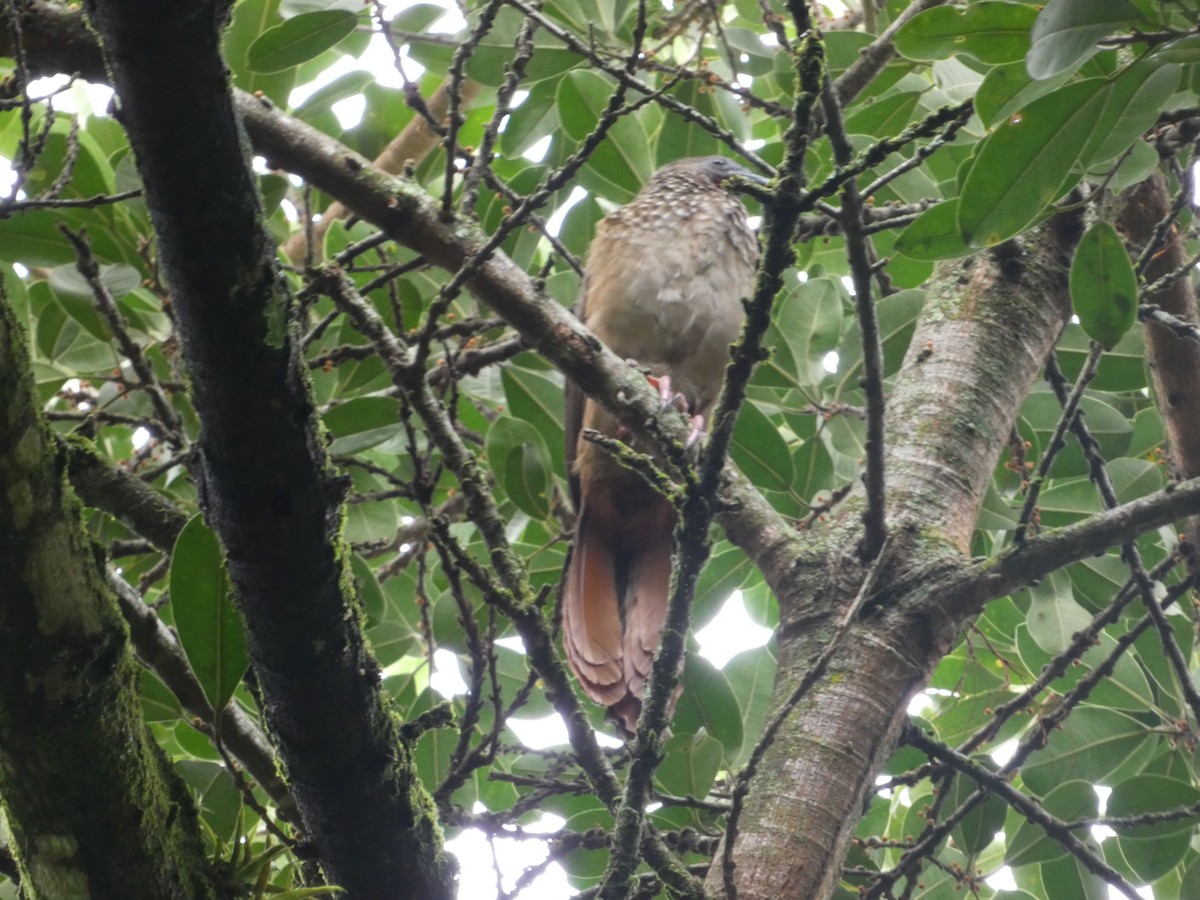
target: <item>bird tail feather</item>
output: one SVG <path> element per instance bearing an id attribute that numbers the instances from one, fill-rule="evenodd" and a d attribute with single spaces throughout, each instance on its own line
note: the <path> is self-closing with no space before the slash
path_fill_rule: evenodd
<path id="1" fill-rule="evenodd" d="M 585 501 L 579 513 L 575 543 L 564 589 L 563 610 L 564 644 L 569 660 L 588 696 L 601 705 L 609 706 L 618 702 L 626 693 L 622 671 L 622 627 L 617 589 L 616 566 L 611 541 L 597 529 Z"/>

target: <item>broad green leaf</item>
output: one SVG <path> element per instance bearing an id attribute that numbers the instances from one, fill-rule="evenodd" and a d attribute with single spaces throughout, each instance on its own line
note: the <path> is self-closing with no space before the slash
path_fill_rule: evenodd
<path id="1" fill-rule="evenodd" d="M 620 202 L 628 202 L 649 178 L 654 168 L 650 139 L 636 115 L 623 115 L 612 127 L 603 141 L 580 171 L 580 184 L 588 190 L 595 190 Z M 567 73 L 559 82 L 557 94 L 558 111 L 564 130 L 573 140 L 580 141 L 594 130 L 614 89 L 613 83 L 594 71 L 579 69 Z"/>
<path id="2" fill-rule="evenodd" d="M 535 85 L 521 104 L 511 112 L 500 139 L 500 147 L 506 155 L 519 156 L 544 137 L 552 134 L 561 126 L 556 101 L 556 83 L 550 79 Z"/>
<path id="3" fill-rule="evenodd" d="M 726 27 L 723 32 L 725 41 L 733 48 L 745 54 L 748 59 L 741 61 L 740 70 L 752 75 L 763 75 L 768 73 L 774 68 L 774 57 L 781 51 L 776 47 L 768 47 L 759 38 L 759 32 L 749 28 L 739 27 Z"/>
<path id="4" fill-rule="evenodd" d="M 107 319 L 100 314 L 96 306 L 92 288 L 74 265 L 57 266 L 50 271 L 48 280 L 64 309 L 92 335 L 102 341 L 112 341 L 112 331 Z M 115 301 L 141 285 L 141 274 L 131 266 L 119 264 L 101 266 L 99 279 Z"/>
<path id="5" fill-rule="evenodd" d="M 323 415 L 323 421 L 333 438 L 329 451 L 335 455 L 351 455 L 376 446 L 399 435 L 401 430 L 399 423 L 399 403 L 392 398 L 359 396 L 333 407 Z"/>
<path id="6" fill-rule="evenodd" d="M 1023 867 L 1014 869 L 1014 874 L 1028 871 L 1040 873 L 1040 884 L 1045 886 L 1037 893 L 1040 900 L 1109 900 L 1108 885 L 1102 877 L 1087 870 L 1075 856 L 1065 856 L 1036 867 Z M 1090 836 L 1083 840 L 1093 852 L 1100 855 L 1100 848 Z"/>
<path id="7" fill-rule="evenodd" d="M 1124 151 L 1152 127 L 1179 83 L 1181 67 L 1177 65 L 1159 65 L 1149 62 L 1141 62 L 1126 69 L 1112 82 L 1107 101 L 1090 140 L 1081 155 L 1084 165 L 1090 165 L 1112 159 Z"/>
<path id="8" fill-rule="evenodd" d="M 1115 817 L 1136 816 L 1158 812 L 1178 811 L 1200 802 L 1200 790 L 1188 779 L 1184 780 L 1157 775 L 1145 774 L 1135 776 L 1114 785 L 1106 806 L 1106 815 Z M 1152 824 L 1121 828 L 1118 832 L 1118 836 L 1142 839 L 1160 838 L 1181 833 L 1192 835 L 1200 821 L 1200 817 L 1192 815 Z"/>
<path id="9" fill-rule="evenodd" d="M 192 759 L 181 759 L 175 763 L 175 767 L 184 780 L 198 795 L 198 807 L 206 825 L 224 840 L 231 840 L 242 809 L 242 795 L 222 763 Z"/>
<path id="10" fill-rule="evenodd" d="M 1078 244 L 1070 269 L 1070 290 L 1073 307 L 1085 332 L 1107 349 L 1112 349 L 1137 319 L 1137 278 L 1122 240 L 1112 225 L 1100 220 L 1090 227 Z"/>
<path id="11" fill-rule="evenodd" d="M 789 347 L 796 363 L 807 384 L 818 385 L 825 375 L 823 360 L 828 353 L 836 348 L 846 318 L 843 307 L 843 288 L 831 278 L 822 277 L 810 279 L 792 287 L 777 300 L 772 318 Z"/>
<path id="12" fill-rule="evenodd" d="M 1107 845 L 1103 856 L 1111 862 L 1115 869 L 1133 881 L 1142 883 L 1156 881 L 1180 864 L 1187 853 L 1192 835 L 1189 830 L 1155 838 L 1132 838 L 1122 835 L 1116 836 L 1116 853 L 1110 853 Z M 1196 816 L 1187 820 L 1194 831 L 1196 825 Z M 1146 775 L 1141 778 L 1152 778 Z"/>
<path id="13" fill-rule="evenodd" d="M 1051 861 L 1067 853 L 1060 843 L 1052 838 L 1038 825 L 1023 819 L 1008 844 L 1005 860 L 1006 865 L 1019 866 Z M 1098 813 L 1098 797 L 1092 784 L 1079 780 L 1071 780 L 1056 786 L 1042 798 L 1041 805 L 1049 813 L 1064 821 L 1095 817 Z"/>
<path id="14" fill-rule="evenodd" d="M 977 855 L 992 843 L 997 832 L 1003 829 L 1007 805 L 1001 797 L 990 793 L 982 802 L 978 803 L 954 828 L 952 833 L 956 842 L 963 851 L 971 856 Z M 947 801 L 949 809 L 957 809 L 980 786 L 966 775 L 956 774 L 950 786 Z M 989 770 L 997 768 L 990 757 L 981 757 L 973 760 Z"/>
<path id="15" fill-rule="evenodd" d="M 505 7 L 496 15 L 491 29 L 484 34 L 476 50 L 467 63 L 467 72 L 471 78 L 486 86 L 496 86 L 501 83 L 513 57 L 515 40 L 524 17 L 518 10 Z M 524 87 L 543 80 L 557 77 L 567 70 L 579 65 L 583 60 L 544 29 L 538 29 L 533 36 L 535 51 L 527 63 Z M 424 66 L 446 72 L 454 49 L 425 45 L 418 41 L 409 45 L 409 54 Z M 483 7 L 477 7 L 467 15 L 468 27 L 478 28 Z"/>
<path id="16" fill-rule="evenodd" d="M 972 57 L 985 64 L 1007 63 L 1023 59 L 1030 47 L 1030 30 L 1037 16 L 1035 8 L 1023 4 L 985 0 L 964 8 L 950 6 L 936 7 L 918 14 L 901 27 L 894 37 L 896 50 L 905 57 L 922 61 L 948 58 L 962 54 Z"/>
<path id="17" fill-rule="evenodd" d="M 845 125 L 849 134 L 891 134 L 900 132 L 907 124 L 921 96 L 919 91 L 904 91 L 869 100 L 853 108 L 853 112 L 847 116 Z"/>
<path id="18" fill-rule="evenodd" d="M 1027 70 L 1034 79 L 1044 79 L 1074 67 L 1096 51 L 1096 42 L 1141 18 L 1138 9 L 1126 0 L 1048 0 L 1033 25 L 1031 34 L 1032 44 L 1026 59 Z"/>
<path id="19" fill-rule="evenodd" d="M 697 629 L 705 627 L 713 616 L 721 610 L 733 592 L 742 586 L 752 569 L 750 562 L 742 550 L 729 544 L 719 544 L 714 549 L 697 582 L 693 612 L 693 627 Z"/>
<path id="20" fill-rule="evenodd" d="M 688 654 L 682 680 L 684 691 L 680 698 L 675 717 L 676 728 L 683 734 L 695 734 L 702 728 L 722 745 L 727 762 L 737 758 L 743 744 L 742 711 L 732 689 L 723 672 L 699 655 Z"/>
<path id="21" fill-rule="evenodd" d="M 1092 618 L 1074 599 L 1071 582 L 1065 571 L 1056 571 L 1029 588 L 1030 604 L 1027 616 L 1028 631 L 1041 649 L 1050 654 L 1060 653 L 1068 647 L 1074 634 L 1087 626 Z"/>
<path id="22" fill-rule="evenodd" d="M 923 212 L 898 235 L 895 245 L 897 251 L 915 260 L 939 260 L 963 257 L 976 251 L 964 241 L 958 225 L 959 198 L 952 198 L 930 207 Z"/>
<path id="23" fill-rule="evenodd" d="M 1023 780 L 1030 789 L 1041 794 L 1048 793 L 1060 784 L 1074 778 L 1100 784 L 1107 776 L 1134 754 L 1147 738 L 1145 727 L 1137 720 L 1119 712 L 1093 707 L 1081 707 L 1072 712 L 1059 729 L 1051 733 L 1047 747 L 1034 753 L 1021 770 Z"/>
<path id="24" fill-rule="evenodd" d="M 140 677 L 140 687 L 139 694 L 144 718 L 147 723 L 178 721 L 183 713 L 178 699 L 158 678 L 148 667 L 139 667 Z"/>
<path id="25" fill-rule="evenodd" d="M 1097 118 L 1097 105 L 1103 103 L 1108 85 L 1103 79 L 1092 79 L 1068 85 L 1037 100 L 998 126 L 978 148 L 959 201 L 958 226 L 963 239 L 973 247 L 993 246 L 1021 232 L 1038 218 L 1045 207 L 1061 195 L 1063 185 L 1090 137 Z"/>
<path id="26" fill-rule="evenodd" d="M 1129 330 L 1114 349 L 1103 355 L 1095 378 L 1089 387 L 1096 390 L 1118 392 L 1139 391 L 1147 387 L 1146 358 L 1142 329 L 1134 328 Z M 1073 381 L 1077 378 L 1090 351 L 1091 341 L 1077 323 L 1069 323 L 1065 329 L 1057 347 L 1062 368 L 1067 378 Z"/>
<path id="27" fill-rule="evenodd" d="M 667 757 L 655 772 L 656 779 L 667 792 L 680 796 L 704 797 L 708 792 L 722 764 L 724 752 L 721 744 L 702 727 L 696 734 L 681 733 L 666 743 Z"/>
<path id="28" fill-rule="evenodd" d="M 975 110 L 983 124 L 990 127 L 1005 117 L 1058 88 L 1070 78 L 1069 73 L 1063 73 L 1048 79 L 1034 80 L 1027 73 L 1024 61 L 994 66 L 988 71 L 979 87 L 974 100 Z"/>
<path id="29" fill-rule="evenodd" d="M 342 100 L 361 94 L 376 79 L 374 73 L 362 70 L 355 70 L 340 76 L 312 93 L 295 109 L 294 114 L 308 121 L 322 113 L 328 113 L 330 107 Z"/>
<path id="30" fill-rule="evenodd" d="M 502 369 L 501 378 L 509 412 L 514 416 L 529 423 L 542 438 L 547 449 L 555 472 L 565 473 L 563 430 L 563 389 L 561 381 L 551 373 L 536 371 L 518 364 L 520 358 Z"/>
<path id="31" fill-rule="evenodd" d="M 1090 166 L 1086 174 L 1089 180 L 1095 183 L 1106 183 L 1108 191 L 1115 195 L 1149 178 L 1160 163 L 1158 153 L 1151 144 L 1143 140 L 1136 140 L 1128 154 L 1119 155 L 1117 159 Z"/>
<path id="32" fill-rule="evenodd" d="M 818 502 L 818 496 L 821 492 L 830 490 L 834 485 L 834 471 L 833 462 L 827 447 L 819 437 L 813 436 L 793 452 L 793 466 L 796 474 L 793 487 L 799 497 L 811 503 Z"/>
<path id="33" fill-rule="evenodd" d="M 791 486 L 794 474 L 789 450 L 775 423 L 765 415 L 753 401 L 746 401 L 739 413 L 729 454 L 737 465 L 758 487 L 778 491 L 787 491 Z"/>
<path id="34" fill-rule="evenodd" d="M 777 665 L 769 644 L 739 654 L 729 661 L 722 671 L 734 693 L 742 713 L 744 739 L 742 751 L 736 759 L 731 761 L 735 765 L 741 765 L 750 754 L 771 710 L 771 699 Z"/>
<path id="35" fill-rule="evenodd" d="M 27 267 L 54 266 L 73 263 L 76 256 L 70 245 L 58 229 L 56 224 L 60 217 L 47 210 L 37 210 L 28 213 L 0 219 L 0 260 L 18 262 Z"/>
<path id="36" fill-rule="evenodd" d="M 357 0 L 281 0 L 279 7 L 280 15 L 285 19 L 311 12 L 335 9 L 357 11 L 363 5 Z M 399 24 L 400 13 L 391 22 L 392 27 L 397 30 L 416 30 L 405 24 Z M 418 7 L 429 8 L 432 4 L 417 4 Z M 431 24 L 431 20 L 426 20 L 425 24 Z"/>
<path id="37" fill-rule="evenodd" d="M 327 9 L 297 15 L 262 33 L 249 47 L 246 54 L 247 66 L 253 71 L 264 73 L 278 72 L 294 67 L 315 57 L 332 47 L 353 32 L 357 24 L 357 13 L 347 10 Z"/>
<path id="38" fill-rule="evenodd" d="M 1193 65 L 1200 62 L 1200 35 L 1190 34 L 1166 43 L 1152 51 L 1148 58 L 1162 63 L 1178 63 L 1188 65 Z"/>
<path id="39" fill-rule="evenodd" d="M 503 415 L 493 423 L 488 431 L 486 443 L 487 460 L 502 489 L 520 510 L 538 519 L 545 518 L 549 513 L 552 480 L 550 457 L 543 438 L 528 422 Z"/>
<path id="40" fill-rule="evenodd" d="M 241 622 L 232 600 L 233 590 L 226 572 L 222 553 L 216 537 L 200 516 L 196 514 L 180 533 L 173 550 L 169 577 L 172 611 L 182 647 L 214 710 L 224 709 L 248 666 L 248 657 Z"/>
<path id="41" fill-rule="evenodd" d="M 655 151 L 656 164 L 663 165 L 683 158 L 719 154 L 722 144 L 712 135 L 690 122 L 675 116 L 666 116 L 662 122 Z M 671 96 L 693 108 L 709 118 L 718 119 L 717 96 L 708 90 L 707 86 L 698 80 L 685 80 L 670 91 Z"/>
<path id="42" fill-rule="evenodd" d="M 279 0 L 261 0 L 261 2 L 243 2 L 235 4 L 229 26 L 225 30 L 223 38 L 224 55 L 233 72 L 234 83 L 245 91 L 256 94 L 260 92 L 281 107 L 287 107 L 289 94 L 296 81 L 296 70 L 291 68 L 275 73 L 257 72 L 246 65 L 247 53 L 252 43 L 264 32 L 279 22 Z"/>
<path id="43" fill-rule="evenodd" d="M 394 32 L 419 34 L 426 31 L 447 13 L 446 7 L 436 3 L 416 3 L 400 8 L 390 22 L 390 26 Z M 337 0 L 341 4 L 338 8 L 351 9 L 356 7 L 361 10 L 362 4 L 355 0 Z"/>

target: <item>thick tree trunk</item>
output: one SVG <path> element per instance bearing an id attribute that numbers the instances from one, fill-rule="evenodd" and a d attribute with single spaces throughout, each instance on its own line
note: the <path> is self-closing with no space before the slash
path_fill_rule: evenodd
<path id="1" fill-rule="evenodd" d="M 1162 416 L 1171 471 L 1176 478 L 1185 479 L 1200 475 L 1200 344 L 1155 321 L 1147 321 L 1144 327 L 1147 360 L 1158 407 Z M 1165 180 L 1160 172 L 1126 192 L 1118 199 L 1121 205 L 1117 225 L 1124 231 L 1136 254 L 1150 242 L 1156 228 L 1170 210 Z M 1195 326 L 1199 321 L 1195 291 L 1190 277 L 1184 276 L 1144 299 L 1185 323 Z M 1174 230 L 1165 247 L 1148 262 L 1143 275 L 1148 285 L 1186 265 L 1188 255 L 1182 234 Z M 1186 541 L 1184 547 L 1189 568 L 1193 572 L 1200 571 L 1200 517 L 1191 517 L 1186 524 Z"/>
<path id="2" fill-rule="evenodd" d="M 26 345 L 13 310 L 0 293 L 0 761 L 0 795 L 25 898 L 208 898 L 218 896 L 215 876 L 204 853 L 192 798 L 145 727 L 138 699 L 138 669 L 117 604 L 105 585 L 95 548 L 89 542 L 80 517 L 81 508 L 67 487 L 55 455 L 52 437 L 40 414 Z"/>
<path id="3" fill-rule="evenodd" d="M 274 244 L 263 224 L 257 186 L 218 43 L 228 3 L 149 4 L 117 0 L 95 0 L 87 8 L 103 47 L 153 220 L 159 260 L 169 283 L 194 403 L 202 424 L 196 467 L 205 515 L 222 542 L 247 625 L 249 649 L 270 732 L 278 745 L 306 834 L 329 878 L 355 898 L 449 898 L 455 893 L 455 862 L 445 853 L 433 803 L 417 776 L 410 749 L 383 697 L 377 665 L 365 645 L 347 547 L 341 536 L 343 485 L 331 468 L 291 316 L 293 299 L 278 268 Z"/>
<path id="4" fill-rule="evenodd" d="M 825 674 L 787 716 L 758 769 L 734 842 L 735 888 L 740 899 L 789 897 L 830 898 L 839 880 L 842 860 L 865 800 L 907 717 L 907 703 L 922 687 L 965 623 L 964 606 L 943 609 L 937 584 L 964 564 L 976 515 L 1017 412 L 1066 321 L 1066 266 L 1077 232 L 1073 222 L 1061 221 L 1017 242 L 938 268 L 906 359 L 887 404 L 887 542 L 879 560 L 863 562 L 853 554 L 860 537 L 861 494 L 853 494 L 825 533 L 810 537 L 825 549 L 814 561 L 812 546 L 796 538 L 795 562 L 784 561 L 776 549 L 764 572 L 780 600 L 779 673 L 771 708 L 786 709 L 797 685 L 831 643 L 836 642 Z M 725 875 L 719 854 L 706 883 L 711 893 L 723 895 Z M 858 602 L 864 605 L 843 627 L 842 620 Z M 903 577 L 908 588 L 892 589 Z M 731 529 L 733 539 L 750 537 Z"/>

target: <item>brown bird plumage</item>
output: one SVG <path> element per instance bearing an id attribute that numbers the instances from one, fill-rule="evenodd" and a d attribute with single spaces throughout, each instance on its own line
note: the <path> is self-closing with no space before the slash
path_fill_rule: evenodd
<path id="1" fill-rule="evenodd" d="M 619 356 L 637 361 L 657 376 L 669 376 L 671 390 L 682 395 L 691 413 L 707 417 L 716 401 L 729 349 L 743 322 L 741 299 L 750 293 L 759 248 L 741 203 L 722 183 L 737 175 L 759 179 L 722 156 L 681 160 L 660 169 L 631 203 L 601 220 L 590 248 L 577 313 L 586 325 Z M 667 610 L 675 516 L 672 507 L 637 475 L 619 466 L 602 449 L 578 438 L 584 426 L 608 435 L 627 436 L 614 416 L 568 383 L 566 402 L 566 454 L 577 518 L 575 543 L 563 595 L 563 633 L 568 660 L 589 698 L 609 708 L 609 716 L 628 737 L 634 730 Z"/>

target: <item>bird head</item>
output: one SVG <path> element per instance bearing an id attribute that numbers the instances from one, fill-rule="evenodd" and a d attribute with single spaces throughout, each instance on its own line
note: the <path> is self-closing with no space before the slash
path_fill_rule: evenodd
<path id="1" fill-rule="evenodd" d="M 729 190 L 738 190 L 737 178 L 744 179 L 758 185 L 765 185 L 769 182 L 767 178 L 748 169 L 739 163 L 726 157 L 714 155 L 710 156 L 690 158 L 677 161 L 661 168 L 656 175 L 675 174 L 685 174 Z"/>

